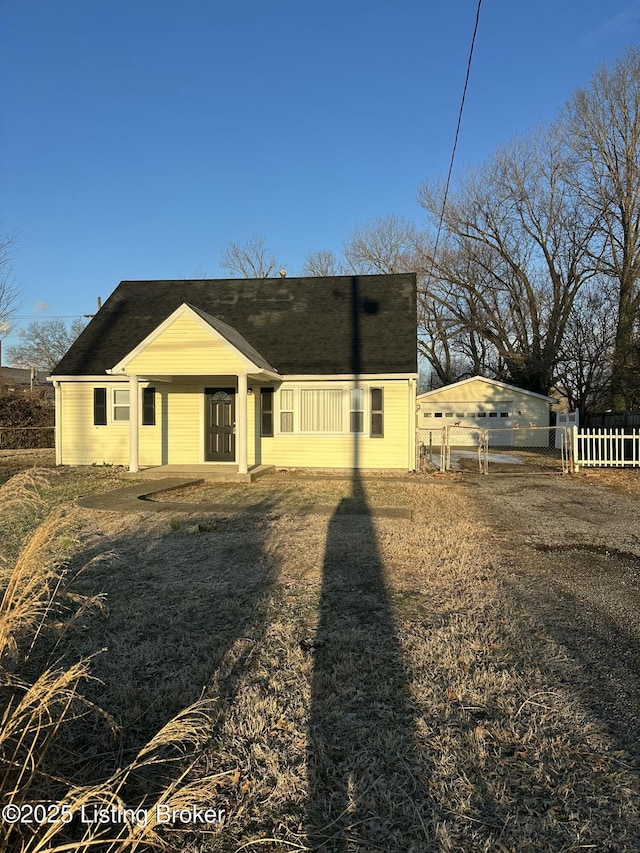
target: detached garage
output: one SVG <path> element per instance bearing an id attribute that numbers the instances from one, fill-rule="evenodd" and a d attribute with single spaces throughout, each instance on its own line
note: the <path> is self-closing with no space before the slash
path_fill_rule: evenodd
<path id="1" fill-rule="evenodd" d="M 548 446 L 549 436 L 545 430 L 535 431 L 531 427 L 550 427 L 550 406 L 556 402 L 553 398 L 518 388 L 499 381 L 476 376 L 418 395 L 418 428 L 421 433 L 425 430 L 440 430 L 445 426 L 461 428 L 452 434 L 450 443 L 476 445 L 480 429 L 505 430 L 504 435 L 490 434 L 490 444 L 506 446 Z"/>

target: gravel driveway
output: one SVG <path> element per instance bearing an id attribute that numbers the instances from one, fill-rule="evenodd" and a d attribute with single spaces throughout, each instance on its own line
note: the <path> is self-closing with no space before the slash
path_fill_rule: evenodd
<path id="1" fill-rule="evenodd" d="M 474 495 L 479 508 L 496 532 L 494 546 L 501 555 L 495 566 L 503 571 L 506 593 L 514 596 L 530 614 L 539 619 L 567 652 L 565 676 L 584 704 L 593 710 L 616 738 L 621 748 L 640 758 L 640 501 L 633 491 L 626 494 L 601 486 L 607 475 L 586 477 L 522 476 L 514 477 L 497 475 L 464 480 L 464 487 Z"/>

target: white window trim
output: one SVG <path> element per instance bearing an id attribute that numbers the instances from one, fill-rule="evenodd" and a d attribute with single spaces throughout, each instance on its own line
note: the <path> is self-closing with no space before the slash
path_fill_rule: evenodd
<path id="1" fill-rule="evenodd" d="M 120 391 L 125 391 L 129 393 L 129 388 L 127 384 L 121 383 L 109 385 L 97 383 L 93 386 L 97 388 L 101 387 L 105 388 L 107 392 L 107 424 L 101 425 L 102 429 L 106 426 L 129 426 L 130 420 L 130 399 L 127 407 L 129 410 L 129 416 L 126 420 L 122 419 L 116 420 L 115 415 L 115 392 Z M 138 403 L 140 415 L 140 426 L 142 426 L 143 396 L 143 389 L 153 387 L 157 391 L 157 386 L 151 381 L 139 382 L 138 391 Z M 149 425 L 144 425 L 146 430 L 148 428 L 154 428 Z M 124 407 L 125 404 L 119 403 L 118 407 Z M 156 426 L 158 425 L 156 409 Z"/>
<path id="2" fill-rule="evenodd" d="M 116 425 L 125 424 L 130 424 L 130 407 L 131 403 L 130 398 L 130 390 L 126 387 L 115 387 L 111 389 L 110 402 L 111 403 L 110 410 L 111 422 Z M 127 409 L 127 418 L 116 418 L 116 408 L 121 409 Z M 121 402 L 117 404 L 116 399 L 116 393 L 122 393 L 127 395 L 127 402 L 125 403 Z"/>

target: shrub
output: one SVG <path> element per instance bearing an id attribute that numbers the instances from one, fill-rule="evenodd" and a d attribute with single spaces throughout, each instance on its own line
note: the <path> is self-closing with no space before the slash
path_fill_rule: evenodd
<path id="1" fill-rule="evenodd" d="M 32 392 L 28 391 L 13 390 L 0 384 L 0 449 L 15 449 L 45 447 L 53 447 L 54 437 L 55 409 L 53 400 L 42 393 L 42 388 Z"/>

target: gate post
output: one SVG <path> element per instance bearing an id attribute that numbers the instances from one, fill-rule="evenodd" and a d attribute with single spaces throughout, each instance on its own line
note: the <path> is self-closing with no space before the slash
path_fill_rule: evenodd
<path id="1" fill-rule="evenodd" d="M 445 474 L 446 468 L 447 437 L 446 427 L 442 427 L 441 443 L 440 466 L 440 472 Z"/>

